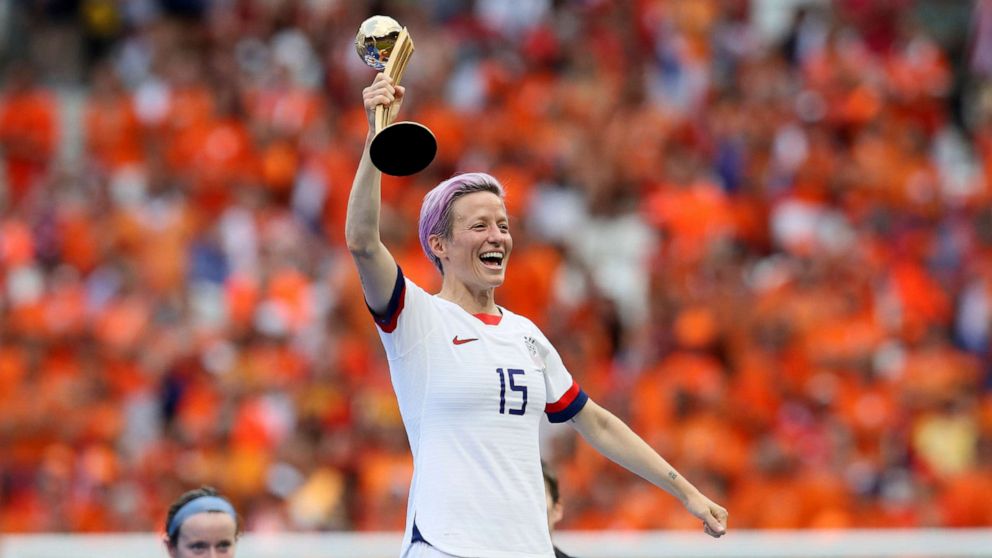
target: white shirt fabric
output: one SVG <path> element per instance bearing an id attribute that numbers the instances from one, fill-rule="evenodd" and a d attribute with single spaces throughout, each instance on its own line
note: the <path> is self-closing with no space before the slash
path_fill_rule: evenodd
<path id="1" fill-rule="evenodd" d="M 375 318 L 388 359 L 391 377 L 414 459 L 414 473 L 408 503 L 404 553 L 415 537 L 453 556 L 487 558 L 554 558 L 554 554 L 547 525 L 546 503 L 539 448 L 539 427 L 543 411 L 551 422 L 565 422 L 579 412 L 588 399 L 570 375 L 554 347 L 531 321 L 500 307 L 502 318 L 472 315 L 454 303 L 431 295 L 403 276 L 401 269 L 386 314 Z"/>
<path id="2" fill-rule="evenodd" d="M 424 542 L 415 542 L 407 547 L 403 553 L 402 558 L 460 558 L 447 553 L 446 553 L 435 548 Z"/>

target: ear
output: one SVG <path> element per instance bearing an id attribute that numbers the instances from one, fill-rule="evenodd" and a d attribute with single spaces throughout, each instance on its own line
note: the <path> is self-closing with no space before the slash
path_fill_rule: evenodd
<path id="1" fill-rule="evenodd" d="M 428 239 L 428 244 L 433 254 L 443 261 L 446 256 L 446 244 L 442 236 L 434 234 L 436 235 L 430 235 Z"/>
<path id="2" fill-rule="evenodd" d="M 563 518 L 563 505 L 561 502 L 553 503 L 553 506 L 550 512 L 550 521 L 552 530 L 556 524 Z"/>
<path id="3" fill-rule="evenodd" d="M 177 554 L 177 547 L 171 546 L 168 536 L 169 535 L 163 534 L 161 539 L 164 546 L 168 554 L 172 558 L 176 558 Z"/>

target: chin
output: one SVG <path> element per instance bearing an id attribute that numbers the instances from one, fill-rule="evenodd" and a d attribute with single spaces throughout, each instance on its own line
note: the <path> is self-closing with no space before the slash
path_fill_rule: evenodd
<path id="1" fill-rule="evenodd" d="M 483 281 L 487 287 L 492 288 L 496 288 L 501 286 L 505 281 L 505 273 L 501 273 L 500 275 L 496 276 L 490 276 L 484 277 Z"/>

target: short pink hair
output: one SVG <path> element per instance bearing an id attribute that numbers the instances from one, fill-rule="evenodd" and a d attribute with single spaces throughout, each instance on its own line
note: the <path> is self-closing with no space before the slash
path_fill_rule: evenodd
<path id="1" fill-rule="evenodd" d="M 501 199 L 505 198 L 504 186 L 494 177 L 485 173 L 465 173 L 456 175 L 442 182 L 425 195 L 421 209 L 418 228 L 420 241 L 423 251 L 439 271 L 444 272 L 440 260 L 430 249 L 429 238 L 435 234 L 449 239 L 452 231 L 452 207 L 455 200 L 464 195 L 477 192 L 491 192 Z"/>

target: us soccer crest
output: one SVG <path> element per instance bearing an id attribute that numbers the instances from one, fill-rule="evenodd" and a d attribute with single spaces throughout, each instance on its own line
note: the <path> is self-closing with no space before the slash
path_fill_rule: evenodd
<path id="1" fill-rule="evenodd" d="M 533 358 L 538 359 L 539 357 L 536 340 L 529 336 L 524 336 L 524 341 L 527 348 L 530 354 Z"/>

